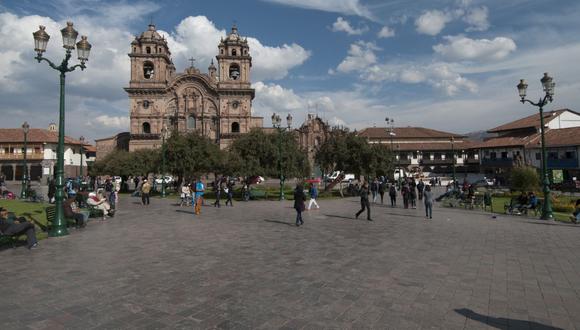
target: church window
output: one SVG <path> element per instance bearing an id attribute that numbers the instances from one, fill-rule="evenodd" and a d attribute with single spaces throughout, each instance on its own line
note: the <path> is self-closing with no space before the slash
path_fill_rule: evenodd
<path id="1" fill-rule="evenodd" d="M 237 54 L 237 53 L 236 49 L 232 49 L 232 56 L 236 56 Z"/>
<path id="2" fill-rule="evenodd" d="M 231 132 L 234 133 L 239 133 L 240 131 L 240 126 L 238 122 L 233 122 L 231 125 Z"/>
<path id="3" fill-rule="evenodd" d="M 236 64 L 232 64 L 229 68 L 229 75 L 230 79 L 234 80 L 238 80 L 238 79 L 240 76 L 240 69 L 238 65 Z"/>
<path id="4" fill-rule="evenodd" d="M 147 54 L 151 54 L 151 47 L 146 47 L 146 52 Z"/>
<path id="5" fill-rule="evenodd" d="M 224 54 L 224 50 L 222 48 L 220 51 L 221 56 L 222 55 Z"/>
<path id="6" fill-rule="evenodd" d="M 244 49 L 244 55 L 247 55 L 247 49 Z"/>
<path id="7" fill-rule="evenodd" d="M 154 66 L 152 62 L 145 62 L 143 68 L 143 72 L 145 80 L 146 79 L 151 79 L 154 74 Z"/>
<path id="8" fill-rule="evenodd" d="M 142 133 L 145 134 L 150 134 L 151 132 L 151 128 L 149 123 L 148 122 L 144 122 L 142 125 Z"/>
<path id="9" fill-rule="evenodd" d="M 135 54 L 136 50 L 136 47 L 133 47 L 133 51 Z"/>
<path id="10" fill-rule="evenodd" d="M 192 130 L 196 128 L 196 119 L 194 115 L 190 115 L 188 116 L 187 125 L 188 129 Z"/>
<path id="11" fill-rule="evenodd" d="M 143 108 L 146 109 L 149 107 L 150 103 L 148 100 L 144 100 L 146 101 L 143 101 Z"/>

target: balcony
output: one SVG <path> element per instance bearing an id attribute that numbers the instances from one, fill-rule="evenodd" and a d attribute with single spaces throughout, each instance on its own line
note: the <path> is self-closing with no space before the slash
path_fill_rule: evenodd
<path id="1" fill-rule="evenodd" d="M 20 154 L 4 153 L 5 154 L 0 154 L 0 160 L 23 160 L 24 158 L 24 154 Z M 42 153 L 28 153 L 27 156 L 27 160 L 43 160 L 44 158 L 44 154 Z"/>
<path id="2" fill-rule="evenodd" d="M 578 159 L 574 158 L 570 158 L 572 159 L 549 159 L 547 160 L 547 164 L 548 168 L 555 169 L 567 169 L 578 168 Z"/>
<path id="3" fill-rule="evenodd" d="M 469 158 L 464 158 L 464 164 L 479 164 L 479 159 L 477 158 L 470 157 L 472 158 L 467 157 Z"/>
<path id="4" fill-rule="evenodd" d="M 424 165 L 452 165 L 453 163 L 452 159 L 423 159 L 419 161 L 419 164 Z"/>
<path id="5" fill-rule="evenodd" d="M 515 164 L 513 158 L 501 158 L 491 159 L 485 158 L 481 160 L 481 164 L 482 166 L 495 167 L 511 167 Z"/>

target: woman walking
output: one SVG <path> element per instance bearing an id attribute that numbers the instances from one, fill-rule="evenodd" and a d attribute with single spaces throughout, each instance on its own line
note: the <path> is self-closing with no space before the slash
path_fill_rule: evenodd
<path id="1" fill-rule="evenodd" d="M 433 195 L 431 191 L 431 187 L 427 184 L 424 189 L 423 197 L 424 197 L 425 208 L 426 216 L 427 218 L 432 219 L 433 196 Z"/>
<path id="2" fill-rule="evenodd" d="M 358 219 L 359 215 L 365 211 L 366 208 L 367 214 L 367 220 L 370 221 L 374 221 L 371 219 L 370 210 L 369 196 L 369 191 L 367 183 L 365 182 L 362 186 L 360 190 L 360 194 L 361 210 L 360 210 L 355 214 L 355 218 Z"/>
<path id="3" fill-rule="evenodd" d="M 306 197 L 302 187 L 301 184 L 297 184 L 297 185 L 294 191 L 294 207 L 297 213 L 296 220 L 296 225 L 297 227 L 303 224 L 304 224 L 304 222 L 302 218 L 302 212 L 304 211 L 305 207 L 305 201 Z"/>
<path id="4" fill-rule="evenodd" d="M 396 205 L 396 201 L 397 193 L 396 188 L 394 183 L 393 182 L 390 186 L 389 190 L 389 194 L 391 203 L 391 207 L 395 207 Z"/>

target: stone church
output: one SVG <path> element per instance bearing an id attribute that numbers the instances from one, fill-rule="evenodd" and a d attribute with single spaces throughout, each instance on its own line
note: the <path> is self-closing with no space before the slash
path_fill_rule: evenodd
<path id="1" fill-rule="evenodd" d="M 131 74 L 129 86 L 125 88 L 130 100 L 130 132 L 129 151 L 160 147 L 163 127 L 169 132 L 176 130 L 181 133 L 192 131 L 196 131 L 213 140 L 223 148 L 227 147 L 239 134 L 248 133 L 252 127 L 263 127 L 263 117 L 252 117 L 252 101 L 256 93 L 251 86 L 250 74 L 252 63 L 247 39 L 240 36 L 236 26 L 232 27 L 231 32 L 217 44 L 216 67 L 213 59 L 206 73 L 202 73 L 193 64 L 183 72 L 177 74 L 167 42 L 156 30 L 155 25 L 151 24 L 147 29 L 131 43 L 131 51 L 129 55 L 131 62 Z"/>

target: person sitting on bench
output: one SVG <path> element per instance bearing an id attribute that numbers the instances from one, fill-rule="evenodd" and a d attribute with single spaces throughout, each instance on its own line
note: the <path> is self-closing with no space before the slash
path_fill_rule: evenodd
<path id="1" fill-rule="evenodd" d="M 98 195 L 92 192 L 89 196 L 87 200 L 87 204 L 97 209 L 99 209 L 103 211 L 103 219 L 104 219 L 108 216 L 112 216 L 113 214 L 114 213 L 110 210 L 110 206 L 109 204 L 104 197 L 103 198 L 101 194 Z"/>
<path id="2" fill-rule="evenodd" d="M 9 219 L 8 210 L 4 208 L 0 207 L 0 232 L 4 235 L 10 236 L 26 234 L 27 238 L 27 245 L 29 249 L 35 249 L 38 245 L 36 238 L 35 227 L 33 223 L 27 222 L 25 218 L 21 217 L 13 221 Z"/>
<path id="3" fill-rule="evenodd" d="M 75 226 L 77 229 L 80 228 L 84 228 L 86 225 L 86 221 L 88 217 L 87 215 L 87 217 L 82 213 L 78 212 L 78 208 L 76 206 L 75 198 L 70 197 L 72 198 L 67 199 L 63 204 L 64 213 L 67 218 L 70 218 L 75 220 Z M 77 212 L 74 211 L 76 210 Z"/>

